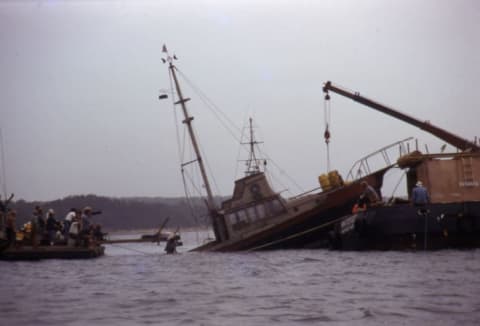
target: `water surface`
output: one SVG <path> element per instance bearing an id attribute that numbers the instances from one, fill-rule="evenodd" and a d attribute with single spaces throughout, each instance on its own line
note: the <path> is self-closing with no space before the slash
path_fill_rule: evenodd
<path id="1" fill-rule="evenodd" d="M 0 262 L 0 312 L 2 325 L 160 325 L 412 325 L 478 325 L 480 321 L 480 250 L 423 252 L 336 252 L 324 250 L 296 250 L 250 253 L 190 253 L 186 251 L 196 245 L 195 233 L 183 233 L 185 245 L 178 255 L 164 255 L 162 246 L 151 243 L 114 245 L 107 246 L 105 257 L 91 260 L 48 260 L 36 262 Z"/>

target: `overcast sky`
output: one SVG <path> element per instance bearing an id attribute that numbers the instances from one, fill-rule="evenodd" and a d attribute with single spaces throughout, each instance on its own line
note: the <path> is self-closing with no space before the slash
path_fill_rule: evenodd
<path id="1" fill-rule="evenodd" d="M 0 178 L 1 187 L 27 200 L 49 200 L 76 194 L 92 194 L 114 196 L 179 196 L 183 194 L 171 101 L 158 101 L 159 90 L 170 88 L 167 66 L 161 63 L 163 43 L 178 56 L 178 68 L 239 126 L 243 126 L 250 115 L 254 117 L 259 139 L 263 141 L 263 150 L 284 170 L 275 173 L 281 177 L 289 174 L 304 191 L 316 187 L 318 175 L 326 171 L 326 148 L 323 140 L 324 120 L 323 83 L 329 80 L 409 114 L 437 125 L 469 139 L 479 136 L 480 108 L 480 1 L 407 0 L 333 1 L 238 1 L 160 1 L 132 1 L 30 1 L 0 3 L 0 124 L 3 136 L 6 178 Z M 416 128 L 332 93 L 330 154 L 332 167 L 345 174 L 357 159 L 393 142 L 412 136 L 427 144 L 432 153 L 444 143 Z M 196 101 L 188 87 L 183 91 L 192 98 L 189 106 L 202 147 L 216 182 L 215 194 L 230 195 L 234 181 L 244 169 L 237 167 L 239 146 L 209 110 Z M 301 191 L 285 181 L 284 185 L 293 193 Z"/>

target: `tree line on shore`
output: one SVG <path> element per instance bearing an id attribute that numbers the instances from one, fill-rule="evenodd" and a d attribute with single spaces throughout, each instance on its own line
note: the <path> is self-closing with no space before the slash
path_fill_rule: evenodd
<path id="1" fill-rule="evenodd" d="M 158 228 L 166 218 L 169 218 L 166 228 L 189 227 L 200 227 L 209 225 L 206 207 L 201 198 L 194 198 L 189 201 L 193 204 L 191 209 L 186 198 L 142 197 L 115 198 L 92 195 L 77 195 L 55 200 L 42 202 L 36 201 L 29 202 L 24 200 L 13 201 L 10 206 L 17 211 L 17 225 L 19 226 L 31 220 L 35 206 L 41 206 L 45 212 L 49 209 L 53 209 L 57 220 L 61 221 L 71 208 L 82 209 L 86 206 L 91 206 L 94 212 L 102 212 L 93 216 L 95 223 L 101 224 L 104 230 L 116 230 L 145 229 Z"/>

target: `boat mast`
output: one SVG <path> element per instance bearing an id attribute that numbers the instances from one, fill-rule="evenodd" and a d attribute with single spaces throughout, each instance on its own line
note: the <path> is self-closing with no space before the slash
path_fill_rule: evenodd
<path id="1" fill-rule="evenodd" d="M 244 144 L 248 144 L 250 147 L 249 159 L 247 161 L 247 171 L 245 171 L 246 176 L 249 176 L 260 172 L 260 168 L 258 162 L 258 160 L 255 153 L 255 145 L 261 143 L 254 140 L 253 124 L 252 123 L 253 120 L 250 116 L 249 121 L 250 141 L 247 143 L 242 143 Z"/>
<path id="2" fill-rule="evenodd" d="M 180 104 L 182 109 L 183 114 L 185 119 L 181 122 L 186 123 L 188 131 L 192 144 L 196 157 L 196 161 L 198 162 L 205 189 L 207 193 L 207 204 L 209 212 L 215 211 L 216 209 L 212 191 L 210 185 L 206 172 L 205 168 L 198 145 L 193 129 L 192 124 L 193 117 L 189 115 L 187 108 L 185 103 L 189 101 L 189 98 L 184 98 L 177 78 L 175 70 L 177 68 L 173 64 L 173 59 L 176 59 L 175 54 L 172 58 L 168 53 L 165 45 L 162 51 L 167 53 L 167 60 L 169 64 L 169 69 L 172 75 L 175 85 L 176 91 L 178 95 L 179 100 L 173 104 Z M 185 164 L 191 163 L 189 162 Z M 183 166 L 186 164 L 181 165 Z"/>

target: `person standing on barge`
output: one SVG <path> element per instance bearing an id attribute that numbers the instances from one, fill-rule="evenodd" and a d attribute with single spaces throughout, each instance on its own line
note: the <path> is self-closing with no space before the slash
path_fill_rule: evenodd
<path id="1" fill-rule="evenodd" d="M 5 228 L 8 244 L 8 246 L 12 246 L 15 244 L 16 238 L 16 211 L 12 210 L 11 210 L 7 212 L 6 219 L 6 228 Z"/>

